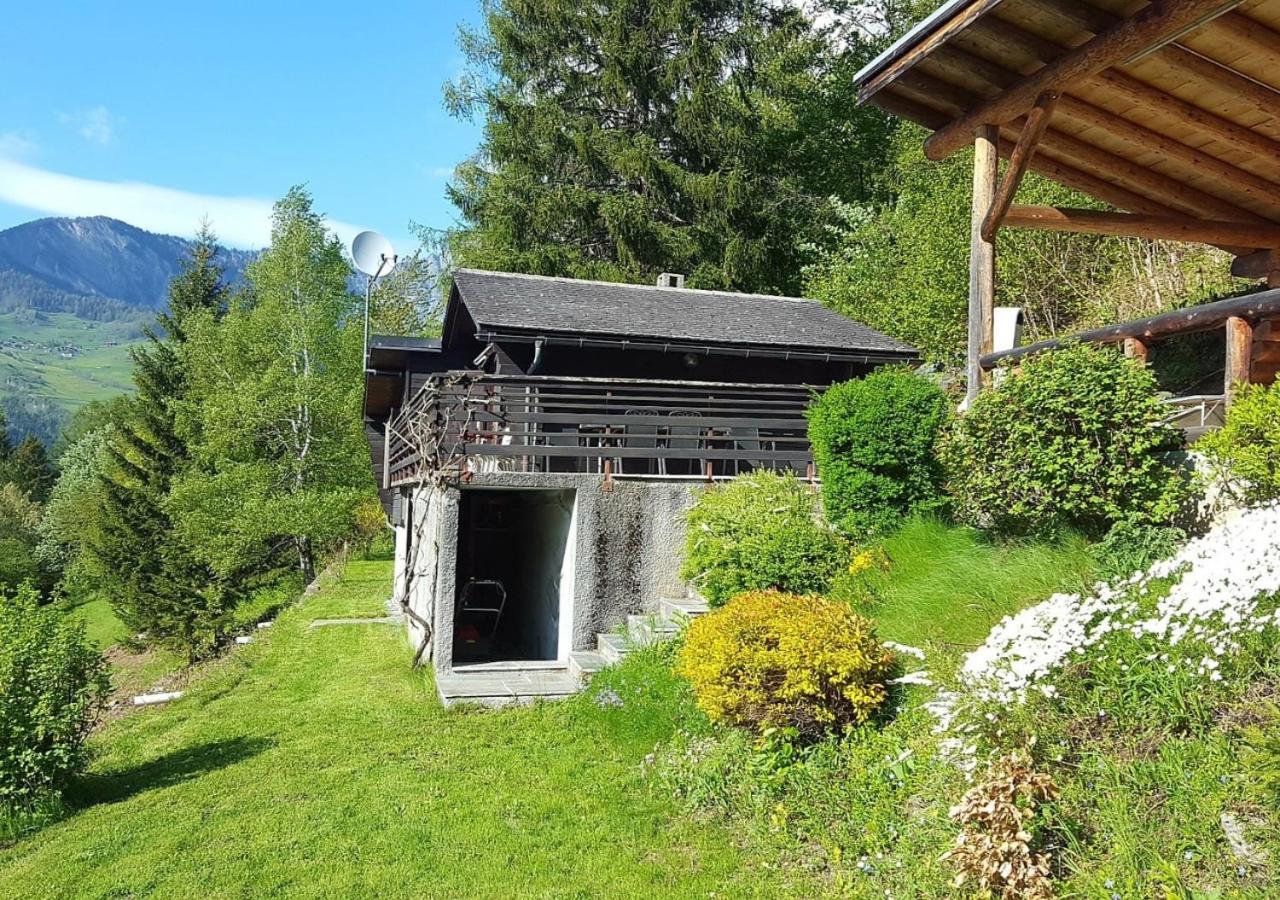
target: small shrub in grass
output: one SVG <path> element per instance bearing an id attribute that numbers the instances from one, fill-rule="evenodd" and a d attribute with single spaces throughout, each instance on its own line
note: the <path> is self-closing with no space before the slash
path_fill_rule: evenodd
<path id="1" fill-rule="evenodd" d="M 1110 581 L 1131 576 L 1136 572 L 1145 571 L 1155 562 L 1173 555 L 1186 537 L 1186 532 L 1174 526 L 1158 525 L 1130 519 L 1125 519 L 1113 525 L 1104 538 L 1092 548 L 1098 563 L 1098 574 L 1104 580 Z"/>
<path id="2" fill-rule="evenodd" d="M 1280 707 L 1272 703 L 1265 706 L 1259 714 L 1260 721 L 1246 728 L 1243 735 L 1245 746 L 1243 757 L 1248 784 L 1251 792 L 1258 800 L 1280 810 Z"/>
<path id="3" fill-rule="evenodd" d="M 83 625 L 53 606 L 40 606 L 34 590 L 24 586 L 11 596 L 0 595 L 0 810 L 29 809 L 49 800 L 85 762 L 85 739 L 108 690 L 105 661 L 85 638 Z"/>
<path id="4" fill-rule="evenodd" d="M 1020 370 L 1006 371 L 999 387 L 981 394 L 967 413 L 959 418 L 940 445 L 960 519 L 1008 535 L 1050 536 L 1073 529 L 1095 538 L 1105 534 L 1114 523 L 1127 519 L 1159 524 L 1172 520 L 1190 494 L 1187 474 L 1167 460 L 1164 453 L 1181 445 L 1175 429 L 1157 423 L 1166 412 L 1157 399 L 1153 376 L 1143 365 L 1108 348 L 1078 345 L 1025 358 Z"/>
<path id="5" fill-rule="evenodd" d="M 866 547 L 853 554 L 849 563 L 833 580 L 830 598 L 849 604 L 854 610 L 867 611 L 881 599 L 880 587 L 891 570 L 891 561 L 882 546 Z"/>
<path id="6" fill-rule="evenodd" d="M 708 601 L 716 606 L 734 595 L 749 591 L 774 589 L 804 594 L 826 592 L 835 573 L 846 563 L 847 548 L 843 539 L 822 521 L 816 493 L 793 476 L 760 471 L 704 491 L 686 517 L 688 527 L 682 576 L 695 582 Z"/>
<path id="7" fill-rule="evenodd" d="M 944 855 L 959 870 L 953 886 L 959 889 L 968 884 L 1007 900 L 1047 900 L 1052 896 L 1049 856 L 1037 849 L 1034 828 L 1037 810 L 1042 803 L 1057 798 L 1058 789 L 1049 775 L 1034 770 L 1026 752 L 1017 751 L 999 758 L 951 811 L 951 818 L 963 827 L 954 847 Z"/>
<path id="8" fill-rule="evenodd" d="M 795 729 L 796 737 L 809 739 L 845 726 L 866 723 L 887 699 L 886 683 L 894 655 L 879 644 L 869 621 L 855 614 L 845 604 L 773 591 L 746 593 L 690 624 L 677 669 L 691 683 L 698 705 L 712 720 L 764 732 L 769 729 Z"/>
<path id="9" fill-rule="evenodd" d="M 937 509 L 942 503 L 942 473 L 934 453 L 935 440 L 948 415 L 948 402 L 940 387 L 902 367 L 886 367 L 861 378 L 832 386 L 807 410 L 809 436 L 822 480 L 822 496 L 828 519 L 833 525 L 851 536 L 864 537 L 883 531 L 911 513 Z"/>
<path id="10" fill-rule="evenodd" d="M 1195 446 L 1205 453 L 1214 468 L 1235 494 L 1247 502 L 1257 502 L 1280 498 L 1280 383 L 1269 386 L 1239 385 L 1223 428 L 1207 435 Z"/>

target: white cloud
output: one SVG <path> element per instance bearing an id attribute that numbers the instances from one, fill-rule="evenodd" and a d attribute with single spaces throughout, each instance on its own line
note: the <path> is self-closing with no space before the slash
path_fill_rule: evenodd
<path id="1" fill-rule="evenodd" d="M 58 117 L 60 122 L 76 128 L 81 136 L 94 143 L 105 145 L 112 143 L 116 127 L 125 120 L 115 116 L 104 106 L 99 105 L 92 108 L 72 113 L 60 113 Z"/>
<path id="2" fill-rule="evenodd" d="M 261 248 L 269 244 L 272 201 L 257 198 L 204 195 L 138 182 L 116 182 L 92 180 L 42 169 L 19 162 L 0 151 L 0 201 L 48 214 L 66 216 L 107 215 L 153 232 L 186 236 L 193 234 L 201 220 L 207 218 L 220 241 L 232 246 L 251 249 Z M 328 220 L 328 225 L 345 244 L 361 229 L 345 222 Z"/>

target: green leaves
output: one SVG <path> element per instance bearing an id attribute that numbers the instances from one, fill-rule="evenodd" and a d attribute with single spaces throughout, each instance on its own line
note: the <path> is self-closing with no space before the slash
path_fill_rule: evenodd
<path id="1" fill-rule="evenodd" d="M 776 589 L 799 594 L 824 593 L 834 575 L 846 563 L 847 549 L 844 541 L 821 521 L 815 492 L 795 478 L 761 470 L 742 476 L 724 485 L 707 489 L 687 515 L 688 524 L 682 577 L 694 580 L 707 599 L 717 605 L 736 595 L 748 591 Z"/>
<path id="2" fill-rule="evenodd" d="M 1069 528 L 1099 537 L 1120 519 L 1159 524 L 1170 521 L 1190 494 L 1186 472 L 1168 462 L 1163 453 L 1181 445 L 1174 429 L 1157 424 L 1166 412 L 1157 399 L 1152 374 L 1140 363 L 1125 358 L 1111 348 L 1079 345 L 1025 358 L 1019 370 L 1005 370 L 997 387 L 980 395 L 966 415 L 960 418 L 940 446 L 961 519 L 1005 534 L 1051 536 Z"/>
<path id="3" fill-rule="evenodd" d="M 941 504 L 942 471 L 934 456 L 934 443 L 948 416 L 948 401 L 939 387 L 904 368 L 880 368 L 864 378 L 831 386 L 808 410 L 809 436 L 822 482 L 822 495 L 829 522 L 853 538 L 864 538 L 891 527 L 912 513 L 936 510 Z"/>
<path id="4" fill-rule="evenodd" d="M 308 578 L 317 553 L 341 540 L 352 529 L 355 506 L 374 488 L 361 421 L 361 328 L 357 299 L 346 291 L 348 269 L 339 242 L 327 231 L 307 192 L 295 187 L 276 205 L 272 225 L 273 245 L 248 269 L 249 290 L 235 299 L 221 320 L 206 312 L 190 317 L 182 356 L 190 378 L 190 390 L 178 405 L 178 427 L 195 463 L 176 480 L 169 503 L 178 533 L 204 563 L 221 576 L 267 568 L 287 551 Z"/>
<path id="5" fill-rule="evenodd" d="M 611 2 L 589 6 L 558 0 L 497 0 L 484 4 L 485 28 L 463 33 L 460 44 L 471 65 L 468 73 L 446 88 L 446 100 L 457 115 L 485 114 L 485 139 L 477 158 L 459 168 L 448 191 L 468 224 L 455 241 L 454 254 L 463 266 L 620 281 L 648 281 L 659 271 L 685 272 L 690 286 L 793 293 L 799 289 L 799 243 L 821 239 L 821 222 L 830 218 L 822 198 L 832 193 L 859 197 L 867 181 L 861 161 L 842 151 L 851 144 L 878 152 L 868 133 L 884 136 L 885 116 L 875 109 L 854 107 L 848 69 L 797 10 L 755 0 L 674 0 L 668 3 Z M 833 106 L 848 104 L 857 122 L 831 115 Z M 850 44 L 860 47 L 867 39 L 851 33 Z"/>
<path id="6" fill-rule="evenodd" d="M 1234 493 L 1247 502 L 1267 501 L 1280 497 L 1280 390 L 1274 384 L 1270 386 L 1252 385 L 1238 385 L 1224 427 L 1207 435 L 1196 446 L 1205 453 L 1218 474 Z"/>
<path id="7" fill-rule="evenodd" d="M 7 595 L 0 590 L 0 811 L 7 807 L 27 808 L 59 790 L 70 775 L 82 768 L 86 758 L 84 742 L 109 689 L 105 661 L 86 641 L 83 627 L 56 606 L 40 606 L 35 590 L 27 586 Z"/>

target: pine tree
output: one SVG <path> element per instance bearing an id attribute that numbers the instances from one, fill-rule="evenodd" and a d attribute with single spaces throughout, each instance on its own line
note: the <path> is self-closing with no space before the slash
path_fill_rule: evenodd
<path id="1" fill-rule="evenodd" d="M 215 645 L 236 598 L 236 581 L 199 563 L 196 555 L 175 529 L 166 505 L 173 480 L 189 462 L 188 448 L 176 430 L 175 411 L 187 392 L 187 374 L 180 350 L 185 337 L 185 323 L 198 314 L 220 315 L 225 308 L 225 294 L 212 233 L 203 229 L 181 271 L 170 284 L 168 313 L 157 317 L 164 334 L 147 328 L 147 343 L 133 351 L 135 393 L 121 421 L 110 433 L 102 482 L 101 522 L 85 549 L 95 557 L 96 569 L 114 580 L 112 594 L 118 614 L 130 627 L 146 633 L 153 641 L 183 649 L 193 660 Z"/>
<path id="2" fill-rule="evenodd" d="M 0 408 L 0 470 L 2 470 L 4 465 L 8 462 L 13 449 L 10 437 L 7 428 L 7 423 L 4 411 Z"/>
<path id="3" fill-rule="evenodd" d="M 588 5 L 566 0 L 493 0 L 483 5 L 485 28 L 463 34 L 462 46 L 472 70 L 447 89 L 447 100 L 459 116 L 483 111 L 486 131 L 478 158 L 459 167 L 448 192 L 467 222 L 454 247 L 459 264 L 543 274 L 644 281 L 661 271 L 685 272 L 691 286 L 792 293 L 799 288 L 802 242 L 821 239 L 829 194 L 857 200 L 864 175 L 853 166 L 832 163 L 848 140 L 819 100 L 829 86 L 833 56 L 796 6 L 759 0 L 610 0 Z"/>
<path id="4" fill-rule="evenodd" d="M 4 480 L 12 483 L 29 498 L 38 503 L 42 503 L 46 499 L 55 479 L 55 475 L 44 446 L 36 437 L 29 435 L 10 453 L 4 465 L 5 475 Z"/>

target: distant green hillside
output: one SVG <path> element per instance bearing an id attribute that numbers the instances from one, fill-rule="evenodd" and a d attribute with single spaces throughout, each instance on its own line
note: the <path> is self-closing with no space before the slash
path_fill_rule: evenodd
<path id="1" fill-rule="evenodd" d="M 96 322 L 84 320 L 67 313 L 49 313 L 26 310 L 0 313 L 0 402 L 15 440 L 30 432 L 50 444 L 64 420 L 79 406 L 95 400 L 105 399 L 131 390 L 129 347 L 141 339 L 142 319 L 131 321 Z"/>

